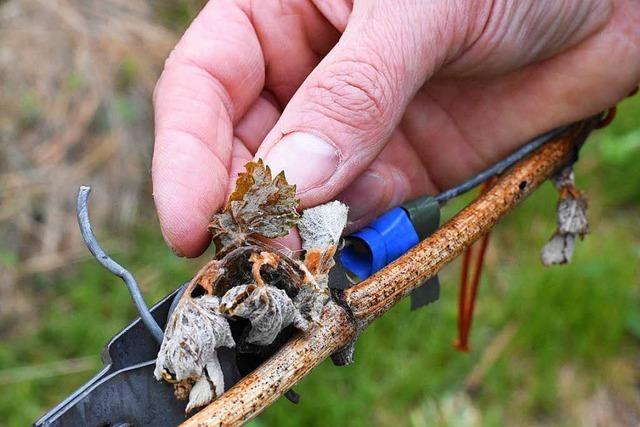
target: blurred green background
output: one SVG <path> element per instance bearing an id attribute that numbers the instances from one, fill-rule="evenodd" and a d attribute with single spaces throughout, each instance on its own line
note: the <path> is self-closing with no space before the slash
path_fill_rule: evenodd
<path id="1" fill-rule="evenodd" d="M 90 182 L 96 188 L 92 210 L 96 231 L 108 252 L 136 273 L 149 303 L 156 301 L 190 276 L 206 257 L 194 261 L 176 258 L 163 243 L 151 202 L 148 168 L 152 140 L 149 96 L 163 60 L 177 36 L 200 7 L 200 1 L 112 2 L 75 1 L 54 10 L 26 1 L 0 1 L 0 17 L 17 16 L 18 23 L 0 20 L 0 39 L 8 41 L 1 52 L 15 61 L 0 61 L 0 146 L 0 387 L 0 426 L 28 425 L 95 374 L 100 367 L 99 352 L 109 338 L 136 317 L 124 285 L 87 256 L 74 223 L 73 200 L 78 183 Z M 282 398 L 253 422 L 254 426 L 324 425 L 379 426 L 636 425 L 640 424 L 640 98 L 623 101 L 613 125 L 596 133 L 585 147 L 576 170 L 578 184 L 590 200 L 591 235 L 578 244 L 572 265 L 544 269 L 539 260 L 539 251 L 554 230 L 556 193 L 548 183 L 498 225 L 492 235 L 472 331 L 472 352 L 465 354 L 454 351 L 459 263 L 455 262 L 441 273 L 443 295 L 437 304 L 411 314 L 405 301 L 365 331 L 358 342 L 355 365 L 337 368 L 326 362 L 295 387 L 303 398 L 297 407 Z M 101 22 L 89 36 L 71 25 L 48 31 L 57 19 L 79 18 L 86 24 Z M 68 60 L 29 67 L 21 63 L 42 55 L 72 55 Z M 44 23 L 40 34 L 20 23 L 19 19 Z M 468 199 L 447 205 L 444 216 L 451 217 Z M 68 129 L 80 129 L 70 136 Z"/>

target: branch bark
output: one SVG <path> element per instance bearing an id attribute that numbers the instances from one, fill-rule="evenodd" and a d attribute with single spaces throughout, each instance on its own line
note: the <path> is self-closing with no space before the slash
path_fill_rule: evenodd
<path id="1" fill-rule="evenodd" d="M 467 247 L 487 232 L 506 214 L 560 168 L 573 159 L 576 147 L 594 126 L 594 118 L 575 125 L 567 134 L 548 143 L 503 175 L 494 186 L 470 204 L 427 239 L 421 242 L 399 259 L 374 275 L 344 292 L 343 299 L 345 306 L 331 302 L 326 306 L 321 319 L 321 325 L 304 335 L 297 336 L 270 359 L 201 411 L 181 425 L 186 427 L 201 426 L 233 426 L 241 424 L 255 416 L 294 385 L 328 356 L 348 344 L 370 323 L 385 313 L 403 297 L 457 256 Z"/>

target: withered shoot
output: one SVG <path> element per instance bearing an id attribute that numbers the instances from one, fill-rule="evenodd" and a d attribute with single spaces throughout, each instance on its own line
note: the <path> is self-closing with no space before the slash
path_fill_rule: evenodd
<path id="1" fill-rule="evenodd" d="M 207 263 L 189 283 L 169 319 L 156 363 L 155 377 L 173 384 L 176 398 L 189 400 L 187 412 L 207 404 L 219 396 L 233 384 L 226 384 L 219 358 L 220 347 L 234 349 L 240 372 L 245 374 L 285 343 L 297 331 L 306 331 L 319 321 L 322 310 L 329 299 L 328 274 L 334 263 L 333 257 L 347 218 L 347 207 L 339 201 L 305 210 L 300 216 L 297 211 L 298 201 L 295 197 L 295 186 L 288 184 L 282 172 L 273 178 L 269 167 L 259 160 L 246 164 L 246 172 L 239 175 L 235 188 L 222 212 L 215 215 L 209 226 L 216 249 L 215 258 Z M 296 224 L 302 237 L 304 254 L 302 262 L 268 244 L 268 239 L 286 236 Z"/>

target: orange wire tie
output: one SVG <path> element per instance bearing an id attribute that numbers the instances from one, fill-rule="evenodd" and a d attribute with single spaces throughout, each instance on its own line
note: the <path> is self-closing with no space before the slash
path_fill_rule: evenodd
<path id="1" fill-rule="evenodd" d="M 609 109 L 606 113 L 604 117 L 598 123 L 595 128 L 597 129 L 601 129 L 610 125 L 615 118 L 617 113 L 617 106 L 615 105 Z M 636 95 L 639 91 L 640 87 L 636 87 L 627 97 L 632 97 Z"/>
<path id="2" fill-rule="evenodd" d="M 458 319 L 457 323 L 458 337 L 454 342 L 454 346 L 458 351 L 465 352 L 470 352 L 469 341 L 470 329 L 471 329 L 478 289 L 484 263 L 484 260 L 488 245 L 490 234 L 488 231 L 480 240 L 479 243 L 469 246 L 464 252 L 462 261 L 460 290 L 458 298 Z M 479 249 L 474 264 L 473 279 L 469 282 L 469 274 L 475 247 L 479 245 Z M 481 192 L 482 193 L 486 192 L 495 182 L 495 177 L 484 183 Z"/>

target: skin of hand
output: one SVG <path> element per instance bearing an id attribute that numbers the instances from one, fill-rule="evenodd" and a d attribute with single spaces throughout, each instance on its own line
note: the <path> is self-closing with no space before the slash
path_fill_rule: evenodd
<path id="1" fill-rule="evenodd" d="M 532 137 L 547 130 L 605 110 L 630 93 L 640 82 L 640 0 L 274 0 L 215 0 L 207 4 L 171 53 L 154 93 L 156 127 L 153 166 L 154 197 L 165 240 L 179 256 L 198 256 L 209 244 L 207 224 L 224 203 L 245 163 L 262 157 L 275 173 L 284 169 L 289 182 L 296 184 L 303 208 L 338 198 L 350 205 L 350 229 L 364 225 L 384 211 L 413 197 L 451 187 L 502 157 Z"/>

